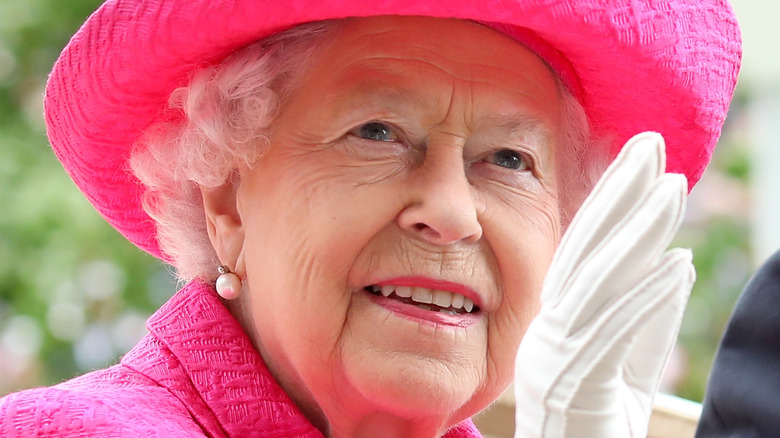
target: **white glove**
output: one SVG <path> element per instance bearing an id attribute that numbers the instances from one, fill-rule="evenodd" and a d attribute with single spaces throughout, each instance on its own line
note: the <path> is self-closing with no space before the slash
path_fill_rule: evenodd
<path id="1" fill-rule="evenodd" d="M 540 312 L 530 325 L 519 347 L 515 373 L 516 424 L 515 438 L 551 438 L 570 437 L 601 438 L 646 437 L 653 400 L 665 365 L 676 339 L 686 303 L 695 277 L 690 250 L 676 249 L 664 253 L 681 222 L 687 190 L 686 179 L 681 175 L 665 174 L 665 149 L 662 137 L 655 133 L 642 133 L 629 140 L 577 213 L 555 254 L 543 287 Z"/>

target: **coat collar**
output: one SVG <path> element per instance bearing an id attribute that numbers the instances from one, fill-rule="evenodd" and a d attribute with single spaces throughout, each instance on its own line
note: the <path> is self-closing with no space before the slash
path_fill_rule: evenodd
<path id="1" fill-rule="evenodd" d="M 308 422 L 291 399 L 276 382 L 236 319 L 228 311 L 210 286 L 197 280 L 187 285 L 156 312 L 146 323 L 151 334 L 123 359 L 122 363 L 146 375 L 171 391 L 188 409 L 207 434 L 213 436 L 270 437 L 290 437 L 322 438 L 322 434 Z M 468 419 L 449 431 L 445 438 L 482 437 Z"/>

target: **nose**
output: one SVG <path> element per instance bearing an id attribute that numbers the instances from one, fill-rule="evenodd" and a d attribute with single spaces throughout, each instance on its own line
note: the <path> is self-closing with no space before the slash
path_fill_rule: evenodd
<path id="1" fill-rule="evenodd" d="M 482 227 L 479 221 L 479 216 L 484 209 L 477 192 L 468 180 L 465 170 L 462 152 L 459 148 L 448 147 L 436 150 L 430 146 L 422 165 L 413 171 L 414 176 L 410 180 L 410 194 L 408 202 L 397 218 L 398 225 L 403 229 L 435 245 L 450 245 L 460 241 L 477 242 L 482 237 Z"/>

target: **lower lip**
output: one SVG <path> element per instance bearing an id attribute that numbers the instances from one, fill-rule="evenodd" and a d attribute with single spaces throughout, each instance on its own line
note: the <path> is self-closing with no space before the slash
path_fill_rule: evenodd
<path id="1" fill-rule="evenodd" d="M 453 315 L 436 311 L 426 310 L 413 305 L 401 302 L 394 299 L 365 292 L 371 299 L 376 304 L 385 308 L 398 316 L 415 322 L 438 326 L 449 326 L 459 328 L 466 328 L 475 324 L 479 319 L 477 315 L 469 313 Z"/>

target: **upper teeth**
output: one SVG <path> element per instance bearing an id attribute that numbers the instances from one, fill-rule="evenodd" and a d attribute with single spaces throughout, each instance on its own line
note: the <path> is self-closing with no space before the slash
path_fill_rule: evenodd
<path id="1" fill-rule="evenodd" d="M 403 298 L 409 298 L 416 303 L 425 304 L 434 304 L 439 307 L 446 308 L 452 307 L 456 309 L 463 309 L 467 312 L 471 312 L 474 307 L 474 302 L 470 299 L 458 294 L 447 291 L 417 287 L 401 286 L 385 285 L 383 286 L 372 286 L 373 292 L 380 292 L 383 296 L 388 297 L 393 293 L 397 296 Z"/>

